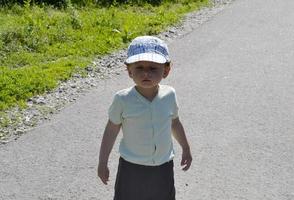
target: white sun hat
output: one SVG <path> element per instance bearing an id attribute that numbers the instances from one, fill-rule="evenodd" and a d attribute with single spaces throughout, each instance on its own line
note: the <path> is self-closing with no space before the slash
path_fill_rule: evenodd
<path id="1" fill-rule="evenodd" d="M 147 61 L 164 64 L 165 63 L 169 63 L 170 61 L 168 48 L 165 42 L 162 40 L 156 37 L 152 36 L 139 36 L 134 39 L 131 43 L 128 48 L 127 57 L 125 63 L 128 64 L 134 63 L 140 61 Z"/>

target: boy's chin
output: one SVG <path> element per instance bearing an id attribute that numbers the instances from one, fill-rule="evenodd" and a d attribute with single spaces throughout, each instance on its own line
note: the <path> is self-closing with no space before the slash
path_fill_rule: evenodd
<path id="1" fill-rule="evenodd" d="M 157 88 L 158 84 L 156 85 L 155 85 L 151 83 L 144 83 L 136 86 L 139 87 L 143 89 L 148 89 Z"/>

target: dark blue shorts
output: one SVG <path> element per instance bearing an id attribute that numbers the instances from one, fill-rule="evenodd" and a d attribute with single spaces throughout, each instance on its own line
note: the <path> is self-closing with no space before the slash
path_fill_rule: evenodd
<path id="1" fill-rule="evenodd" d="M 119 163 L 115 186 L 115 193 L 114 200 L 175 200 L 174 174 L 173 169 L 173 160 L 159 166 L 147 166 L 134 164 L 127 161 L 120 157 Z"/>

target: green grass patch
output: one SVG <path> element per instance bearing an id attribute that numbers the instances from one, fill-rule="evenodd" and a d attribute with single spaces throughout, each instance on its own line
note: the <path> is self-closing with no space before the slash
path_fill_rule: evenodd
<path id="1" fill-rule="evenodd" d="M 92 5 L 91 6 L 77 7 L 69 6 L 65 9 L 58 9 L 48 6 L 32 6 L 26 5 L 22 7 L 17 5 L 12 6 L 8 8 L 0 8 L 0 111 L 8 109 L 14 106 L 25 106 L 27 99 L 35 95 L 44 93 L 56 87 L 59 81 L 63 81 L 68 79 L 78 70 L 83 70 L 86 66 L 90 64 L 94 57 L 112 52 L 114 50 L 124 47 L 135 37 L 139 35 L 152 35 L 157 34 L 162 31 L 167 27 L 177 22 L 186 13 L 208 4 L 208 0 L 177 0 L 172 3 L 167 1 L 157 6 L 146 4 L 140 6 L 123 4 L 116 6 L 112 6 L 105 8 Z"/>

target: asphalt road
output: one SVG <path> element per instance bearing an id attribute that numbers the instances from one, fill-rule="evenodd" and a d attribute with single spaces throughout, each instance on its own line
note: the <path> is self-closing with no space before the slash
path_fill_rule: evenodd
<path id="1" fill-rule="evenodd" d="M 179 161 L 181 153 L 176 143 L 175 174 L 178 200 L 294 200 L 294 11 L 294 0 L 238 0 L 205 24 L 181 38 L 176 39 L 169 45 L 174 63 L 171 75 L 163 82 L 176 87 L 180 108 L 180 115 L 190 141 L 194 160 L 191 169 L 187 172 L 180 171 Z M 103 81 L 98 87 L 79 99 L 76 103 L 68 106 L 50 121 L 36 128 L 13 142 L 0 146 L 0 200 L 7 200 L 85 200 L 103 200 L 112 199 L 118 155 L 117 142 L 110 158 L 111 180 L 109 186 L 104 186 L 97 178 L 96 171 L 100 141 L 107 118 L 107 110 L 115 91 L 133 85 L 125 73 L 112 79 Z"/>

